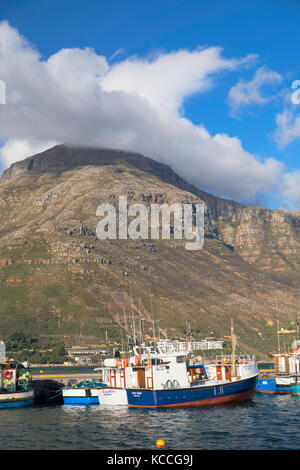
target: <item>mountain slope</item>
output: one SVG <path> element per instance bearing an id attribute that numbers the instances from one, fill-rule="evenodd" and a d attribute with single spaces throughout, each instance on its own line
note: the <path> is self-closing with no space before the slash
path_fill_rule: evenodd
<path id="1" fill-rule="evenodd" d="M 210 195 L 185 182 L 167 166 L 138 154 L 109 149 L 72 148 L 62 145 L 14 164 L 3 173 L 0 186 L 0 213 L 2 222 L 0 232 L 0 316 L 3 334 L 21 330 L 28 333 L 61 335 L 68 342 L 75 341 L 74 335 L 90 336 L 91 341 L 103 341 L 107 329 L 110 338 L 118 338 L 124 325 L 123 309 L 130 313 L 130 283 L 132 287 L 135 316 L 139 318 L 139 298 L 141 316 L 145 318 L 145 332 L 151 337 L 151 308 L 149 290 L 152 296 L 155 317 L 159 319 L 168 336 L 182 335 L 187 320 L 204 336 L 229 334 L 230 317 L 234 317 L 240 346 L 251 352 L 267 352 L 277 345 L 276 330 L 277 315 L 282 326 L 291 326 L 300 308 L 298 281 L 299 277 L 299 214 L 245 206 Z M 185 251 L 184 241 L 100 240 L 94 235 L 97 223 L 96 208 L 103 202 L 118 205 L 118 195 L 127 195 L 129 204 L 136 202 L 152 203 L 197 202 L 206 201 L 206 238 L 204 248 L 198 251 Z"/>

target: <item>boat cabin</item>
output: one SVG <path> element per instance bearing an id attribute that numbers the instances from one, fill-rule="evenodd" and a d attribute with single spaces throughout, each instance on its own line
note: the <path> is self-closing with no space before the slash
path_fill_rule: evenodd
<path id="1" fill-rule="evenodd" d="M 32 386 L 32 380 L 31 373 L 29 369 L 24 367 L 23 364 L 17 363 L 2 363 L 0 366 L 0 393 L 3 393 L 19 391 L 27 391 L 31 390 Z"/>
<path id="2" fill-rule="evenodd" d="M 186 365 L 186 354 L 181 352 L 171 352 L 160 354 L 156 354 L 150 351 L 139 355 L 137 354 L 129 359 L 113 358 L 104 360 L 103 375 L 103 379 L 110 387 L 119 388 L 130 388 L 153 389 L 189 387 L 189 380 Z"/>
<path id="3" fill-rule="evenodd" d="M 276 373 L 287 374 L 299 374 L 300 372 L 300 355 L 297 351 L 292 353 L 276 353 L 272 354 L 274 361 L 275 371 Z"/>

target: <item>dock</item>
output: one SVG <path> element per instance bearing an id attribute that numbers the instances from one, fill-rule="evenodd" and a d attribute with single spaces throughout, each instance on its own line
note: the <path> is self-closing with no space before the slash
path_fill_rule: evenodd
<path id="1" fill-rule="evenodd" d="M 38 380 L 53 380 L 61 383 L 66 384 L 71 380 L 75 382 L 78 381 L 78 382 L 83 380 L 86 379 L 94 378 L 99 380 L 101 379 L 101 375 L 96 373 L 84 373 L 86 374 L 81 373 L 75 374 L 77 373 L 73 374 L 33 374 L 32 377 L 33 381 Z"/>

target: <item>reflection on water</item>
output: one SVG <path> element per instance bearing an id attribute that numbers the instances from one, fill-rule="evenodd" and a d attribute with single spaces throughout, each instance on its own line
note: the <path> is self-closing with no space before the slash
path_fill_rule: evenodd
<path id="1" fill-rule="evenodd" d="M 37 407 L 9 410 L 0 410 L 2 418 L 0 428 L 0 449 L 154 449 L 156 440 L 161 437 L 166 443 L 168 449 L 293 449 L 299 448 L 299 398 L 290 396 L 278 396 L 256 395 L 253 402 L 242 404 L 203 408 L 145 410 L 122 407 L 111 408 L 98 406 L 73 406 L 67 405 L 48 407 Z"/>

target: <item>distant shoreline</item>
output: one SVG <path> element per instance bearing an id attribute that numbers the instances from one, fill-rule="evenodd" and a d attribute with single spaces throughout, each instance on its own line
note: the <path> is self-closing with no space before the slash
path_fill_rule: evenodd
<path id="1" fill-rule="evenodd" d="M 33 367 L 45 367 L 43 368 L 50 367 L 88 367 L 95 367 L 100 365 L 98 364 L 94 363 L 96 364 L 88 364 L 90 365 L 82 364 L 32 364 L 28 365 L 32 368 Z"/>

